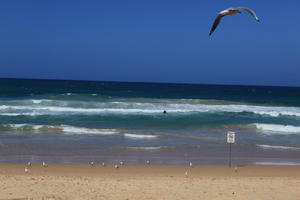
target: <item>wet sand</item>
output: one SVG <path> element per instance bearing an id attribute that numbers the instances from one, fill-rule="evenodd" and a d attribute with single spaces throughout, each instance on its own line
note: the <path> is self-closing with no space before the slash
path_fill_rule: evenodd
<path id="1" fill-rule="evenodd" d="M 24 170 L 27 164 L 0 164 L 0 199 L 113 199 L 175 199 L 265 199 L 286 199 L 284 200 L 300 199 L 300 166 L 241 166 L 229 168 L 228 166 L 202 166 L 164 165 L 123 165 L 116 169 L 111 165 L 103 166 L 97 163 L 93 166 L 81 164 L 49 164 L 47 168 L 38 163 L 33 163 L 26 174 Z"/>

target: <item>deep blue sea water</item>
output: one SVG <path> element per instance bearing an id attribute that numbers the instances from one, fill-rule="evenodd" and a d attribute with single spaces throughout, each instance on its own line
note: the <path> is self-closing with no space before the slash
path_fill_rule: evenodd
<path id="1" fill-rule="evenodd" d="M 154 163 L 185 164 L 191 161 L 201 164 L 227 164 L 228 148 L 226 141 L 226 131 L 236 131 L 236 142 L 233 146 L 233 161 L 237 164 L 256 164 L 271 163 L 296 164 L 300 163 L 300 88 L 281 87 L 236 86 L 176 84 L 106 82 L 43 80 L 0 79 L 0 162 L 25 162 L 30 160 L 34 162 L 45 160 L 52 162 L 116 162 L 123 160 L 129 163 L 142 163 L 150 158 Z"/>

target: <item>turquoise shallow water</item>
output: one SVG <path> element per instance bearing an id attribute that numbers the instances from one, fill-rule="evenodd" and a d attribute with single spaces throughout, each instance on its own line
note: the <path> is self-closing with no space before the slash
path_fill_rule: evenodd
<path id="1" fill-rule="evenodd" d="M 28 160 L 41 160 L 45 159 L 55 162 L 87 162 L 91 160 L 112 162 L 125 158 L 128 162 L 137 163 L 141 162 L 150 157 L 158 163 L 185 163 L 192 159 L 196 163 L 226 163 L 227 152 L 226 131 L 236 131 L 237 139 L 235 158 L 238 163 L 253 163 L 282 162 L 297 163 L 300 152 L 300 88 L 276 87 L 200 85 L 144 83 L 94 82 L 80 81 L 31 80 L 13 79 L 0 79 L 0 162 L 22 162 Z"/>

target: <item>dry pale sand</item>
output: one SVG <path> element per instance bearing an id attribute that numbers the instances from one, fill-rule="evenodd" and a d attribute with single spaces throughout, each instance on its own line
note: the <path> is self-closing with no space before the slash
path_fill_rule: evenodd
<path id="1" fill-rule="evenodd" d="M 29 173 L 24 173 L 25 164 L 0 164 L 0 199 L 119 199 L 117 200 L 136 199 L 140 200 L 147 199 L 168 199 L 172 200 L 179 199 L 210 199 L 208 200 L 223 199 L 253 200 L 260 199 L 267 200 L 271 199 L 286 200 L 300 200 L 300 166 L 239 166 L 236 173 L 234 167 L 230 168 L 227 166 L 192 166 L 140 165 L 124 165 L 117 169 L 110 165 L 104 167 L 100 165 L 93 166 L 78 164 L 51 164 L 45 168 L 35 162 L 32 166 Z"/>

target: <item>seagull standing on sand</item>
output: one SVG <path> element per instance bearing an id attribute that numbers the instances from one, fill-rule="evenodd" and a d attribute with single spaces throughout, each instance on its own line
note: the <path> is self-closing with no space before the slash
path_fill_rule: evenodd
<path id="1" fill-rule="evenodd" d="M 25 173 L 29 173 L 30 171 L 30 169 L 26 167 L 25 167 L 24 171 Z"/>
<path id="2" fill-rule="evenodd" d="M 239 172 L 238 171 L 238 169 L 237 165 L 234 169 L 235 173 Z"/>
<path id="3" fill-rule="evenodd" d="M 43 167 L 47 167 L 48 166 L 44 161 L 42 164 Z"/>
<path id="4" fill-rule="evenodd" d="M 28 161 L 27 166 L 31 167 L 31 162 L 29 162 Z"/>
<path id="5" fill-rule="evenodd" d="M 239 7 L 235 8 L 229 8 L 220 12 L 219 13 L 216 19 L 215 20 L 210 32 L 209 35 L 211 35 L 215 30 L 219 24 L 221 20 L 224 16 L 231 16 L 235 15 L 239 13 L 241 14 L 242 11 L 246 11 L 250 14 L 255 18 L 255 20 L 259 22 L 260 21 L 259 19 L 253 10 L 249 8 L 243 7 Z"/>
<path id="6" fill-rule="evenodd" d="M 185 172 L 185 176 L 187 179 L 188 175 L 188 171 Z"/>

